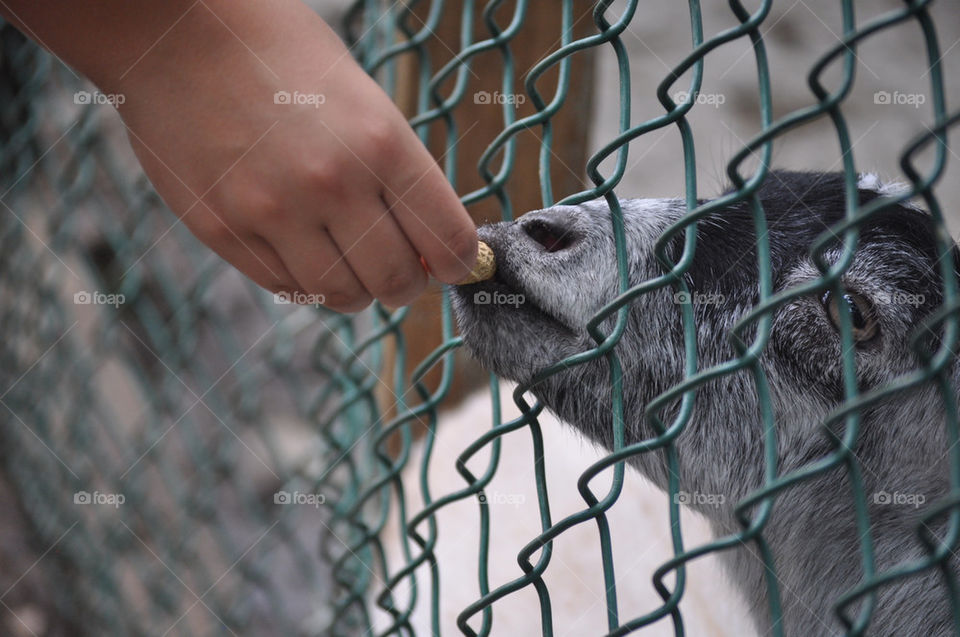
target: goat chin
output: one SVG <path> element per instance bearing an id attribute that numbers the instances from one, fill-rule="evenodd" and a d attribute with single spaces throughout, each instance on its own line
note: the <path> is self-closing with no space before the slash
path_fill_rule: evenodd
<path id="1" fill-rule="evenodd" d="M 667 496 L 629 467 L 621 495 L 607 515 L 611 533 L 619 615 L 622 622 L 655 610 L 663 603 L 652 583 L 652 573 L 672 555 Z M 530 432 L 523 428 L 502 438 L 500 462 L 494 478 L 484 491 L 490 510 L 489 582 L 491 590 L 523 575 L 515 556 L 541 531 L 533 465 L 534 452 Z M 603 572 L 597 523 L 591 520 L 564 531 L 554 542 L 552 556 L 544 578 L 550 593 L 554 635 L 599 635 L 608 632 Z M 461 635 L 456 625 L 458 613 L 480 597 L 477 571 L 480 515 L 476 496 L 440 508 L 436 515 L 438 536 L 435 552 L 439 574 L 439 624 L 443 635 Z M 740 637 L 756 634 L 746 607 L 721 570 L 712 553 L 688 564 L 686 588 L 680 606 L 687 634 Z M 547 490 L 553 523 L 586 507 L 575 485 L 581 472 L 605 454 L 545 411 L 538 419 L 543 432 Z M 466 484 L 455 468 L 456 457 L 492 423 L 491 397 L 488 390 L 473 395 L 459 407 L 441 416 L 430 466 L 429 483 L 433 500 L 463 488 Z M 539 600 L 533 587 L 528 586 L 493 603 L 492 635 L 536 635 L 542 632 Z M 430 575 L 427 563 L 417 570 L 417 603 L 410 619 L 416 635 L 431 635 Z M 418 478 L 424 445 L 416 443 L 402 475 L 408 502 L 408 519 L 423 508 Z M 392 574 L 404 566 L 396 502 L 391 503 L 391 519 L 381 535 Z M 711 540 L 707 523 L 693 512 L 682 509 L 681 522 L 685 547 L 696 547 Z M 374 603 L 383 581 L 379 573 L 368 604 L 379 632 L 390 625 L 390 617 Z M 510 396 L 514 386 L 502 384 L 503 423 L 520 415 Z M 482 475 L 489 462 L 489 446 L 467 464 L 474 475 Z M 674 635 L 669 616 L 641 632 L 645 635 Z M 394 589 L 394 602 L 402 608 L 409 603 L 409 578 Z M 609 489 L 610 470 L 593 480 L 591 489 L 602 498 Z M 469 622 L 475 631 L 480 627 L 482 616 L 477 613 Z M 419 530 L 426 537 L 426 523 Z"/>

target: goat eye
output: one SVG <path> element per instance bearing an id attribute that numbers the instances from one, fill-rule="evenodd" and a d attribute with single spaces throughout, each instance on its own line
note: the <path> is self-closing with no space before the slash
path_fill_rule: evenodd
<path id="1" fill-rule="evenodd" d="M 858 342 L 865 342 L 874 338 L 879 330 L 872 306 L 868 300 L 861 295 L 853 293 L 844 294 L 838 299 L 831 291 L 827 291 L 821 299 L 833 326 L 839 330 L 840 320 L 839 314 L 840 310 L 839 304 L 843 302 L 850 314 L 854 340 Z"/>

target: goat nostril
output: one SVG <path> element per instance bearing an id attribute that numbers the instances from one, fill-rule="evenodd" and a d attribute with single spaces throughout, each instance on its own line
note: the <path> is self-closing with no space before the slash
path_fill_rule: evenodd
<path id="1" fill-rule="evenodd" d="M 523 225 L 524 231 L 535 241 L 544 247 L 547 252 L 555 252 L 563 250 L 567 248 L 573 243 L 574 239 L 572 231 L 557 227 L 541 220 L 532 220 Z"/>

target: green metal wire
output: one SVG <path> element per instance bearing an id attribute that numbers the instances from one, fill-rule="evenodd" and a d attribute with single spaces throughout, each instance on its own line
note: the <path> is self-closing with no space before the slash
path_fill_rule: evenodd
<path id="1" fill-rule="evenodd" d="M 781 472 L 770 389 L 761 363 L 777 308 L 810 293 L 842 293 L 841 280 L 857 249 L 860 228 L 885 207 L 919 197 L 935 221 L 938 255 L 947 256 L 953 246 L 934 187 L 945 171 L 948 133 L 960 120 L 946 105 L 944 59 L 927 0 L 915 0 L 867 22 L 857 23 L 853 0 L 842 0 L 838 42 L 822 54 L 806 77 L 813 103 L 774 119 L 772 80 L 764 38 L 774 2 L 728 3 L 737 25 L 705 38 L 700 1 L 688 0 L 689 23 L 668 26 L 689 35 L 689 52 L 654 89 L 663 112 L 637 123 L 631 119 L 631 64 L 622 35 L 639 20 L 655 20 L 637 0 L 594 2 L 590 35 L 574 37 L 581 2 L 557 0 L 560 27 L 554 48 L 520 77 L 515 57 L 534 4 L 527 0 L 407 1 L 357 0 L 347 14 L 349 38 L 360 64 L 390 92 L 399 90 L 401 59 L 414 61 L 415 107 L 410 123 L 423 142 L 440 130 L 445 173 L 467 204 L 494 200 L 506 221 L 516 214 L 506 187 L 517 168 L 518 136 L 532 130 L 540 137 L 539 188 L 543 207 L 557 203 L 553 181 L 558 113 L 568 106 L 574 57 L 609 48 L 614 57 L 619 94 L 617 130 L 582 167 L 593 186 L 558 201 L 568 205 L 603 197 L 609 205 L 620 293 L 587 324 L 594 347 L 549 365 L 511 395 L 522 415 L 504 423 L 498 379 L 490 376 L 493 420 L 454 460 L 463 483 L 441 494 L 432 493 L 428 477 L 441 456 L 434 429 L 453 384 L 458 338 L 447 291 L 442 294 L 441 344 L 421 361 L 413 361 L 402 330 L 411 313 L 377 306 L 358 317 L 340 316 L 321 309 L 284 307 L 231 271 L 164 214 L 162 203 L 114 142 L 119 125 L 94 104 L 63 114 L 71 93 L 88 86 L 6 25 L 0 27 L 0 174 L 5 212 L 0 223 L 0 294 L 15 301 L 0 311 L 0 324 L 11 337 L 0 343 L 0 412 L 9 415 L 0 431 L 0 487 L 13 494 L 9 525 L 24 530 L 25 543 L 10 550 L 39 558 L 22 585 L 48 591 L 42 607 L 69 634 L 261 634 L 374 635 L 374 615 L 388 617 L 377 635 L 413 635 L 413 611 L 426 606 L 433 634 L 451 634 L 439 615 L 444 586 L 437 554 L 439 512 L 460 501 L 477 502 L 477 597 L 457 614 L 456 631 L 471 636 L 496 634 L 499 601 L 530 587 L 537 597 L 543 636 L 555 632 L 551 591 L 543 575 L 551 568 L 554 540 L 579 524 L 596 525 L 608 634 L 624 635 L 660 622 L 686 635 L 680 604 L 686 589 L 687 563 L 749 544 L 764 562 L 772 635 L 784 635 L 776 556 L 763 534 L 779 494 L 830 470 L 844 470 L 860 537 L 860 584 L 837 599 L 833 611 L 848 635 L 864 635 L 884 585 L 940 568 L 951 593 L 954 632 L 960 636 L 960 591 L 947 568 L 960 537 L 960 433 L 949 372 L 960 335 L 958 283 L 949 258 L 939 259 L 944 304 L 917 330 L 938 329 L 945 335 L 933 352 L 910 340 L 922 366 L 876 389 L 858 390 L 853 355 L 843 357 L 843 403 L 822 423 L 833 436 L 832 453 L 796 471 Z M 706 369 L 698 355 L 696 317 L 690 302 L 677 306 L 685 350 L 683 379 L 648 404 L 644 416 L 654 436 L 626 445 L 619 347 L 632 303 L 662 288 L 690 293 L 684 278 L 696 255 L 698 220 L 740 201 L 751 211 L 757 248 L 758 302 L 727 335 L 735 356 Z M 929 508 L 917 533 L 928 555 L 885 572 L 876 566 L 860 464 L 854 453 L 864 409 L 890 397 L 932 383 L 941 396 L 950 451 L 950 495 Z M 674 442 L 688 426 L 701 386 L 741 371 L 749 375 L 758 398 L 764 435 L 764 485 L 735 505 L 740 531 L 702 545 L 684 546 L 679 505 L 679 466 Z M 860 205 L 845 103 L 855 86 L 858 46 L 903 23 L 918 26 L 929 79 L 933 124 L 899 154 L 910 192 Z M 810 248 L 819 279 L 775 293 L 765 217 L 758 195 L 780 137 L 817 119 L 834 127 L 845 177 L 846 215 Z M 529 389 L 558 373 L 602 358 L 609 371 L 612 450 L 578 477 L 582 509 L 558 520 L 551 512 L 539 415 L 544 405 L 528 401 Z M 671 550 L 651 577 L 662 604 L 640 617 L 621 605 L 608 512 L 622 496 L 628 459 L 653 452 L 667 459 Z M 701 91 L 710 53 L 737 41 L 748 44 L 756 68 L 757 134 L 733 154 L 725 169 L 733 190 L 704 204 L 698 188 L 695 135 L 687 118 Z M 629 282 L 623 216 L 615 193 L 627 170 L 630 146 L 656 130 L 679 132 L 687 213 L 660 236 L 654 249 L 662 274 L 635 286 Z M 510 581 L 492 582 L 491 507 L 484 494 L 500 467 L 505 435 L 529 434 L 540 531 L 513 557 L 523 572 Z M 467 193 L 458 171 L 460 131 L 454 116 L 468 97 L 472 66 L 498 56 L 503 94 L 524 93 L 536 112 L 523 117 L 504 103 L 501 126 L 475 167 L 484 185 Z M 67 283 L 125 295 L 123 307 L 81 320 L 62 290 Z M 74 491 L 122 491 L 127 502 L 110 515 L 71 505 Z M 460 15 L 459 40 L 441 65 L 428 50 L 449 11 Z M 276 505 L 275 492 L 323 493 L 328 503 L 314 511 Z M 307 459 L 293 461 L 276 423 L 288 423 Z M 850 316 L 840 313 L 841 349 L 853 351 Z M 402 554 L 389 556 L 385 538 L 394 520 Z M 420 455 L 415 455 L 412 423 L 427 423 Z M 376 397 L 386 386 L 396 408 L 388 416 Z M 421 379 L 437 366 L 441 383 L 431 391 Z M 689 78 L 683 103 L 670 97 L 683 77 Z M 923 171 L 915 165 L 922 152 L 932 151 L 933 163 Z M 944 538 L 925 530 L 934 521 L 947 521 Z M 841 80 L 829 90 L 821 78 L 838 68 Z M 839 239 L 840 259 L 828 262 L 823 255 Z M 674 259 L 668 247 L 679 240 L 683 251 Z M 593 482 L 601 473 L 611 480 L 598 490 Z M 394 366 L 383 373 L 389 343 Z M 750 158 L 760 158 L 752 173 L 743 167 Z M 483 467 L 468 464 L 487 453 Z"/>
<path id="2" fill-rule="evenodd" d="M 924 32 L 938 135 L 946 130 L 940 58 L 935 31 L 926 12 L 927 2 L 908 3 L 904 9 L 857 27 L 852 2 L 842 2 L 843 30 L 840 42 L 814 65 L 808 81 L 818 103 L 773 122 L 770 77 L 761 29 L 773 3 L 765 2 L 753 13 L 736 1 L 729 4 L 740 25 L 704 41 L 698 1 L 690 0 L 692 52 L 666 76 L 656 92 L 667 113 L 631 127 L 629 62 L 618 36 L 636 13 L 638 3 L 629 1 L 614 24 L 604 18 L 610 2 L 598 2 L 594 12 L 597 35 L 575 41 L 568 38 L 570 2 L 563 2 L 564 31 L 561 46 L 530 70 L 524 85 L 538 113 L 515 122 L 507 109 L 503 129 L 483 154 L 478 169 L 489 185 L 462 198 L 469 204 L 494 194 L 501 202 L 505 221 L 513 215 L 501 188 L 512 166 L 514 148 L 509 144 L 521 130 L 538 125 L 544 128 L 540 173 L 544 207 L 554 203 L 550 181 L 551 120 L 566 98 L 569 56 L 593 46 L 612 45 L 619 65 L 621 133 L 591 158 L 586 170 L 595 187 L 561 201 L 574 204 L 604 195 L 610 205 L 622 294 L 592 318 L 588 329 L 597 347 L 547 367 L 513 394 L 523 414 L 517 421 L 496 427 L 470 447 L 471 454 L 509 431 L 528 427 L 534 443 L 537 493 L 543 532 L 517 555 L 525 575 L 488 592 L 483 586 L 480 599 L 462 612 L 457 625 L 465 635 L 489 634 L 489 610 L 503 597 L 532 584 L 540 598 L 544 635 L 552 634 L 549 593 L 541 577 L 550 562 L 552 540 L 572 526 L 594 519 L 599 528 L 610 634 L 625 634 L 669 616 L 678 635 L 685 633 L 678 607 L 685 586 L 684 564 L 699 557 L 753 541 L 765 563 L 773 634 L 782 635 L 780 599 L 773 554 L 762 535 L 778 491 L 842 464 L 848 472 L 861 540 L 861 563 L 865 584 L 838 601 L 837 614 L 851 635 L 862 634 L 875 608 L 875 589 L 898 574 L 876 574 L 860 468 L 851 450 L 858 432 L 863 397 L 858 393 L 852 355 L 843 360 L 845 406 L 824 425 L 843 420 L 844 426 L 835 454 L 795 474 L 779 475 L 776 463 L 776 436 L 769 390 L 759 359 L 769 340 L 773 310 L 794 298 L 829 288 L 840 292 L 840 279 L 856 251 L 859 225 L 890 200 L 859 209 L 850 139 L 840 107 L 853 85 L 856 60 L 855 46 L 863 39 L 906 20 L 916 19 Z M 620 496 L 625 459 L 637 454 L 666 449 L 670 478 L 667 486 L 672 497 L 678 489 L 676 458 L 672 443 L 689 421 L 698 386 L 742 369 L 751 371 L 759 399 L 765 434 L 765 487 L 739 504 L 737 511 L 744 531 L 688 551 L 683 547 L 677 498 L 669 498 L 674 555 L 653 575 L 664 605 L 645 616 L 622 621 L 618 609 L 609 531 L 604 514 Z M 624 448 L 620 375 L 616 346 L 624 330 L 627 307 L 639 296 L 668 285 L 687 292 L 682 276 L 691 264 L 696 247 L 696 220 L 737 201 L 747 201 L 753 212 L 758 253 L 759 299 L 757 306 L 729 335 L 739 357 L 712 369 L 698 370 L 694 317 L 689 303 L 680 309 L 687 354 L 685 380 L 649 404 L 646 415 L 658 437 Z M 812 251 L 823 276 L 812 284 L 774 295 L 765 220 L 756 192 L 768 172 L 774 139 L 800 124 L 826 116 L 833 123 L 839 140 L 846 179 L 847 220 L 823 235 Z M 604 355 L 611 373 L 612 453 L 583 473 L 578 484 L 586 508 L 556 523 L 551 520 L 542 463 L 542 436 L 535 418 L 540 406 L 531 406 L 523 398 L 528 389 L 549 376 Z M 704 205 L 698 205 L 693 134 L 685 118 L 701 86 L 704 57 L 719 46 L 748 36 L 756 59 L 761 132 L 733 157 L 726 172 L 736 188 L 729 195 Z M 625 169 L 628 144 L 643 135 L 676 123 L 683 143 L 688 215 L 663 234 L 655 248 L 665 276 L 628 288 L 622 216 L 613 192 Z M 414 126 L 449 115 L 464 95 L 463 72 L 471 55 L 500 43 L 516 25 L 515 18 L 503 32 L 490 25 L 491 40 L 466 45 L 433 79 L 431 91 L 457 69 L 461 81 L 446 100 L 434 93 L 435 108 L 412 119 Z M 950 345 L 944 344 L 939 367 L 920 371 L 874 392 L 871 402 L 926 381 L 938 374 L 945 402 L 951 401 L 945 371 Z M 837 56 L 842 58 L 844 77 L 839 89 L 830 93 L 819 84 L 819 76 Z M 559 63 L 561 68 L 559 85 L 549 104 L 536 89 L 537 77 Z M 827 242 L 843 233 L 843 255 L 832 267 L 820 257 Z M 687 101 L 677 106 L 669 94 L 675 81 L 692 68 Z M 612 466 L 613 482 L 602 498 L 590 491 L 590 479 Z M 760 168 L 750 177 L 742 177 L 737 168 L 759 148 Z M 676 263 L 669 260 L 666 247 L 682 232 L 685 249 Z M 680 399 L 680 410 L 669 425 L 659 419 L 660 409 Z M 840 325 L 843 350 L 852 351 L 852 328 L 846 316 Z M 953 297 L 954 276 L 944 264 L 945 308 Z M 602 176 L 597 167 L 614 152 L 618 158 L 612 175 Z M 907 570 L 911 574 L 945 561 L 948 552 L 942 549 L 934 559 Z M 938 136 L 938 174 L 945 160 L 946 138 Z M 864 597 L 856 619 L 848 618 L 842 610 Z M 505 54 L 504 91 L 513 86 L 511 65 Z M 484 622 L 477 633 L 468 620 L 481 611 Z M 613 315 L 617 319 L 609 335 L 598 327 Z M 905 199 L 919 194 L 934 199 L 928 185 L 924 191 L 918 185 Z M 502 154 L 501 170 L 493 175 L 488 164 Z M 941 230 L 942 251 L 952 244 L 948 234 Z M 672 590 L 663 581 L 672 571 L 677 575 Z M 471 493 L 469 489 L 447 496 L 452 502 Z M 955 429 L 955 406 L 944 405 Z M 918 176 L 905 165 L 903 170 L 917 186 Z M 413 50 L 395 44 L 392 54 Z M 429 507 L 417 519 L 417 523 L 435 511 Z M 952 331 L 953 314 L 942 317 Z M 518 2 L 514 18 L 524 10 L 524 3 Z M 944 542 L 952 547 L 956 539 L 952 533 Z M 539 553 L 536 565 L 528 560 Z M 939 225 L 943 216 L 933 213 Z"/>

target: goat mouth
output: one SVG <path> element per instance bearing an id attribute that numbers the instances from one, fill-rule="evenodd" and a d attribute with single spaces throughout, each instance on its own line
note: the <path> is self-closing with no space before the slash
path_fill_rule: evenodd
<path id="1" fill-rule="evenodd" d="M 558 317 L 537 304 L 528 291 L 516 278 L 509 269 L 499 265 L 492 279 L 464 285 L 455 286 L 454 290 L 467 302 L 474 306 L 495 306 L 491 308 L 482 309 L 475 307 L 474 312 L 480 312 L 493 310 L 502 312 L 513 311 L 522 313 L 528 321 L 532 319 L 539 323 L 550 323 L 571 333 L 576 331 Z"/>

